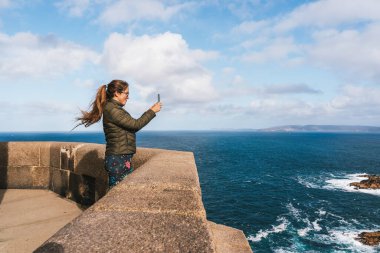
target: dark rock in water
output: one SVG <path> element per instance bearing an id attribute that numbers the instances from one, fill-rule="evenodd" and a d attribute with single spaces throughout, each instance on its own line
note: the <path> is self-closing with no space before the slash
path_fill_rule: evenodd
<path id="1" fill-rule="evenodd" d="M 359 189 L 380 189 L 380 176 L 374 175 L 360 175 L 363 177 L 367 177 L 368 179 L 357 182 L 350 183 L 350 186 L 353 186 Z"/>
<path id="2" fill-rule="evenodd" d="M 373 246 L 379 245 L 380 241 L 380 231 L 376 231 L 378 232 L 364 232 L 360 233 L 356 239 L 357 240 L 366 245 Z"/>

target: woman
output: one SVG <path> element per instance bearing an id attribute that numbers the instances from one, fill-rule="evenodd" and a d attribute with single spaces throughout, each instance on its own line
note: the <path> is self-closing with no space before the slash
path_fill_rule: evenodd
<path id="1" fill-rule="evenodd" d="M 87 127 L 99 121 L 103 115 L 103 128 L 106 140 L 105 167 L 109 176 L 109 188 L 113 187 L 125 178 L 129 174 L 134 170 L 131 164 L 132 157 L 136 152 L 136 137 L 135 133 L 141 129 L 151 121 L 161 109 L 162 104 L 158 101 L 138 119 L 134 119 L 123 107 L 126 103 L 129 97 L 129 86 L 127 82 L 120 80 L 113 80 L 107 85 L 103 85 L 98 89 L 95 100 L 91 106 L 91 111 L 82 111 L 82 116 L 77 118 L 80 122 L 78 126 L 82 124 Z"/>

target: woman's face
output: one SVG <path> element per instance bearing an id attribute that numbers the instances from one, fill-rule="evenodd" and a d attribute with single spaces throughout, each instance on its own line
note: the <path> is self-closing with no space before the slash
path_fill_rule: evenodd
<path id="1" fill-rule="evenodd" d="M 129 88 L 127 87 L 124 91 L 120 93 L 118 92 L 115 93 L 114 98 L 115 99 L 120 102 L 123 106 L 125 105 L 129 97 Z"/>

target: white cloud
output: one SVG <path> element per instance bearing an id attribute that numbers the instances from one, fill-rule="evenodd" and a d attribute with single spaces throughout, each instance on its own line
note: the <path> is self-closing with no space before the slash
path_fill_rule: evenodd
<path id="1" fill-rule="evenodd" d="M 264 93 L 271 94 L 302 94 L 300 93 L 307 94 L 317 94 L 322 93 L 320 90 L 312 88 L 309 86 L 305 84 L 284 84 L 280 85 L 271 85 L 264 88 Z"/>
<path id="2" fill-rule="evenodd" d="M 90 0 L 64 0 L 57 3 L 56 4 L 57 7 L 63 11 L 68 11 L 68 14 L 71 16 L 78 17 L 82 17 L 85 11 L 89 8 L 90 4 Z"/>
<path id="3" fill-rule="evenodd" d="M 264 117 L 268 117 L 277 118 L 277 117 L 284 118 L 298 118 L 302 117 L 306 118 L 311 116 L 315 116 L 318 110 L 314 104 L 300 100 L 289 99 L 267 98 L 262 99 L 258 99 L 251 102 L 248 111 L 249 113 L 262 115 L 260 116 Z"/>
<path id="4" fill-rule="evenodd" d="M 280 16 L 274 17 L 270 19 L 245 21 L 238 25 L 232 29 L 232 33 L 251 34 L 260 34 L 260 36 L 271 34 L 285 33 L 298 28 L 303 27 L 324 29 L 338 26 L 346 24 L 353 24 L 369 22 L 375 22 L 380 21 L 380 1 L 376 0 L 320 0 L 301 5 L 287 14 Z"/>
<path id="5" fill-rule="evenodd" d="M 168 20 L 180 12 L 185 9 L 191 8 L 194 4 L 190 2 L 186 3 L 174 4 L 169 4 L 165 5 L 164 1 L 154 0 L 142 0 L 136 1 L 124 0 L 120 0 L 108 6 L 101 14 L 99 18 L 99 22 L 110 25 L 116 25 L 122 23 L 127 23 L 136 20 Z"/>
<path id="6" fill-rule="evenodd" d="M 245 81 L 245 79 L 240 75 L 235 75 L 232 80 L 232 85 L 234 86 L 243 84 Z"/>
<path id="7" fill-rule="evenodd" d="M 0 9 L 5 8 L 7 8 L 11 6 L 11 1 L 9 0 L 0 0 Z"/>
<path id="8" fill-rule="evenodd" d="M 380 88 L 374 87 L 363 87 L 351 85 L 347 85 L 342 88 L 342 94 L 337 96 L 328 103 L 328 107 L 332 110 L 349 111 L 356 112 L 360 114 L 361 112 L 366 111 L 372 110 L 375 112 L 380 112 Z M 379 113 L 375 113 L 376 116 Z"/>
<path id="9" fill-rule="evenodd" d="M 236 71 L 235 68 L 231 67 L 225 67 L 222 69 L 222 73 L 227 75 L 232 74 Z"/>
<path id="10" fill-rule="evenodd" d="M 280 3 L 284 1 L 282 0 L 264 0 L 266 1 L 258 0 L 238 0 L 230 1 L 218 0 L 213 2 L 219 6 L 223 6 L 225 5 L 230 12 L 240 18 L 243 19 L 251 18 L 251 17 L 259 15 L 259 13 L 261 13 L 265 12 L 277 4 L 282 4 Z"/>
<path id="11" fill-rule="evenodd" d="M 84 80 L 80 79 L 75 79 L 74 81 L 74 85 L 78 86 L 76 87 L 87 88 L 93 88 L 97 85 L 98 85 L 94 80 L 88 79 Z"/>
<path id="12" fill-rule="evenodd" d="M 241 58 L 245 61 L 259 63 L 265 63 L 269 61 L 273 61 L 282 59 L 283 60 L 289 60 L 295 56 L 293 55 L 299 55 L 301 52 L 297 44 L 292 37 L 278 37 L 266 45 L 244 54 Z"/>
<path id="13" fill-rule="evenodd" d="M 301 83 L 293 83 L 276 84 L 257 86 L 251 86 L 245 85 L 246 81 L 240 76 L 237 74 L 231 82 L 233 86 L 229 88 L 222 91 L 223 96 L 226 96 L 239 99 L 240 100 L 245 97 L 250 97 L 248 98 L 256 97 L 260 99 L 271 99 L 280 100 L 290 98 L 291 95 L 304 95 L 306 94 L 314 96 L 324 94 L 321 90 L 313 88 L 309 85 Z M 293 96 L 291 99 L 295 98 Z"/>
<path id="14" fill-rule="evenodd" d="M 377 113 L 380 111 L 380 100 L 378 99 L 380 96 L 380 88 L 376 87 L 367 87 L 351 85 L 342 86 L 340 93 L 330 100 L 325 102 L 314 103 L 310 108 L 313 108 L 309 117 L 305 118 L 305 123 L 314 122 L 318 123 L 319 122 L 314 120 L 319 120 L 326 123 L 339 124 L 375 125 L 380 125 L 380 121 Z"/>
<path id="15" fill-rule="evenodd" d="M 264 121 L 267 126 L 294 124 L 329 124 L 380 125 L 380 118 L 378 117 L 380 109 L 380 87 L 369 87 L 354 85 L 347 85 L 342 87 L 337 95 L 330 99 L 322 100 L 309 100 L 303 97 L 297 97 L 291 96 L 286 92 L 279 94 L 275 92 L 269 92 L 263 88 L 251 88 L 251 90 L 239 90 L 243 93 L 249 93 L 250 102 L 238 105 L 225 103 L 217 104 L 212 104 L 199 110 L 202 114 L 211 116 L 215 115 L 238 118 L 244 121 L 239 121 L 242 126 L 249 126 L 252 121 L 262 124 Z"/>
<path id="16" fill-rule="evenodd" d="M 254 63 L 266 63 L 270 62 L 283 64 L 287 66 L 298 66 L 307 64 L 329 70 L 337 76 L 347 80 L 380 82 L 380 47 L 378 41 L 380 37 L 380 1 L 374 0 L 365 0 L 361 1 L 351 0 L 320 0 L 302 5 L 289 13 L 284 15 L 265 20 L 253 21 L 246 21 L 232 29 L 231 33 L 241 36 L 250 35 L 247 39 L 239 44 L 242 60 Z"/>
<path id="17" fill-rule="evenodd" d="M 181 35 L 168 32 L 167 33 L 151 36 L 145 35 L 140 37 L 131 35 L 124 35 L 117 33 L 111 34 L 105 43 L 102 61 L 111 74 L 132 80 L 139 90 L 142 96 L 152 96 L 156 91 L 162 94 L 163 101 L 167 102 L 184 103 L 207 102 L 217 97 L 217 92 L 212 85 L 212 75 L 201 65 L 200 60 L 204 59 L 208 53 L 190 49 Z"/>
<path id="18" fill-rule="evenodd" d="M 302 5 L 281 19 L 273 30 L 282 31 L 287 31 L 298 27 L 305 26 L 330 27 L 350 23 L 354 23 L 366 21 L 380 21 L 380 1 L 376 0 L 321 0 Z"/>
<path id="19" fill-rule="evenodd" d="M 315 43 L 312 45 L 306 48 L 309 61 L 315 63 L 324 68 L 328 68 L 346 74 L 350 80 L 363 78 L 375 80 L 378 82 L 380 81 L 380 45 L 379 41 L 380 35 L 380 23 L 376 23 L 367 26 L 366 28 L 361 31 L 355 30 L 343 30 L 345 31 L 328 30 L 320 31 L 314 34 Z"/>
<path id="20" fill-rule="evenodd" d="M 23 103 L 16 103 L 12 101 L 6 101 L 2 100 L 4 101 L 0 101 L 0 113 L 8 115 L 12 114 L 16 114 L 26 116 L 34 116 L 38 115 L 43 116 L 47 114 L 54 114 L 58 115 L 65 114 L 74 115 L 74 113 L 78 113 L 78 110 L 76 106 L 72 104 L 56 101 L 46 101 L 48 100 L 40 101 L 30 101 Z"/>
<path id="21" fill-rule="evenodd" d="M 97 62 L 98 58 L 96 53 L 84 47 L 68 41 L 63 41 L 52 35 L 46 36 L 40 36 L 30 33 L 25 33 L 21 32 L 11 36 L 0 33 L 0 75 L 14 78 L 23 77 L 35 77 L 60 75 L 71 71 L 80 69 L 86 62 Z"/>
<path id="22" fill-rule="evenodd" d="M 245 21 L 240 24 L 232 29 L 233 34 L 234 33 L 238 33 L 249 34 L 255 33 L 269 27 L 271 23 L 269 20 L 262 20 L 258 21 Z"/>
<path id="23" fill-rule="evenodd" d="M 78 108 L 72 103 L 48 100 L 46 98 L 42 101 L 35 101 L 19 102 L 0 100 L 0 116 L 7 119 L 7 121 L 0 125 L 0 131 L 12 132 L 17 131 L 70 131 L 75 125 L 75 116 L 78 116 Z M 92 130 L 94 130 L 93 126 Z"/>

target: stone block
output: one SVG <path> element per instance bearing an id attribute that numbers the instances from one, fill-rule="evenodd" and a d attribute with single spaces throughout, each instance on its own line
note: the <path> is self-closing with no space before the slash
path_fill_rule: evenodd
<path id="1" fill-rule="evenodd" d="M 22 189 L 27 188 L 32 188 L 33 184 L 33 176 L 32 174 L 33 166 L 19 166 L 15 167 L 11 166 L 8 166 L 6 170 L 6 184 L 7 188 L 18 188 Z"/>
<path id="2" fill-rule="evenodd" d="M 9 142 L 8 145 L 8 166 L 39 166 L 40 164 L 40 143 L 38 142 Z"/>
<path id="3" fill-rule="evenodd" d="M 105 146 L 100 144 L 84 144 L 78 147 L 73 151 L 75 152 L 74 157 L 74 172 L 78 174 L 90 176 L 96 178 L 100 177 L 104 179 L 107 175 L 107 174 L 104 168 L 104 160 Z"/>
<path id="4" fill-rule="evenodd" d="M 51 142 L 41 142 L 39 143 L 40 153 L 40 166 L 43 167 L 49 167 L 50 165 L 50 156 Z"/>
<path id="5" fill-rule="evenodd" d="M 30 188 L 40 188 L 47 189 L 49 188 L 50 174 L 50 167 L 33 167 L 31 168 L 32 182 L 32 187 Z"/>
<path id="6" fill-rule="evenodd" d="M 41 148 L 41 165 L 45 167 L 45 164 L 53 168 L 61 168 L 61 149 L 64 149 L 71 150 L 77 146 L 82 145 L 81 143 L 71 142 L 48 142 L 49 144 L 48 150 L 44 147 Z"/>
<path id="7" fill-rule="evenodd" d="M 86 205 L 87 206 L 91 205 L 96 202 L 95 201 L 95 178 L 89 176 L 83 175 L 79 175 L 73 172 L 71 172 L 69 176 L 69 187 L 67 197 L 72 200 L 82 205 Z"/>
<path id="8" fill-rule="evenodd" d="M 215 252 L 213 246 L 206 220 L 198 217 L 157 213 L 135 212 L 112 212 L 104 211 L 100 212 L 90 210 L 90 208 L 60 230 L 35 251 L 36 253 L 49 252 L 49 246 L 55 246 L 54 249 L 58 248 L 66 252 L 175 252 L 187 252 L 202 253 Z"/>
<path id="9" fill-rule="evenodd" d="M 137 184 L 144 184 L 148 185 L 155 184 L 176 185 L 184 189 L 185 188 L 198 189 L 200 193 L 200 186 L 198 178 L 197 170 L 192 153 L 186 152 L 166 151 L 168 152 L 163 152 L 156 155 L 142 165 L 127 177 L 124 181 L 128 184 L 134 185 Z"/>
<path id="10" fill-rule="evenodd" d="M 64 197 L 67 195 L 69 187 L 69 179 L 70 171 L 57 169 L 51 168 L 50 171 L 50 180 L 49 189 L 54 192 Z"/>
<path id="11" fill-rule="evenodd" d="M 0 166 L 0 189 L 7 189 L 8 187 L 8 174 L 7 176 L 8 171 L 8 167 L 2 166 Z"/>
<path id="12" fill-rule="evenodd" d="M 79 143 L 71 142 L 49 142 L 50 146 L 49 150 L 45 152 L 49 155 L 45 156 L 50 158 L 47 161 L 50 167 L 55 168 L 61 168 L 61 149 L 64 149 L 71 150 L 77 146 L 82 144 Z M 43 151 L 41 149 L 41 162 L 42 160 L 42 153 Z"/>
<path id="13" fill-rule="evenodd" d="M 72 149 L 73 148 L 69 148 L 63 147 L 60 150 L 60 158 L 61 162 L 60 165 L 60 169 L 74 171 L 74 155 Z"/>
<path id="14" fill-rule="evenodd" d="M 198 192 L 190 190 L 180 190 L 167 187 L 130 187 L 126 184 L 122 185 L 119 184 L 110 191 L 108 192 L 107 196 L 98 201 L 93 208 L 97 210 L 120 211 L 126 211 L 130 210 L 134 211 L 151 212 L 159 212 L 176 213 L 182 215 L 191 215 L 195 216 L 206 217 L 205 212 L 201 198 Z"/>
<path id="15" fill-rule="evenodd" d="M 132 162 L 135 169 L 139 168 L 142 165 L 149 160 L 154 156 L 162 152 L 164 152 L 163 151 L 159 149 L 143 148 L 137 148 L 135 155 L 133 157 Z"/>
<path id="16" fill-rule="evenodd" d="M 8 165 L 8 142 L 0 142 L 0 167 L 7 167 Z"/>
<path id="17" fill-rule="evenodd" d="M 104 196 L 105 196 L 108 190 L 108 177 L 104 178 L 106 179 L 102 178 L 96 178 L 95 181 L 95 201 L 97 201 L 103 197 Z"/>
<path id="18" fill-rule="evenodd" d="M 208 221 L 208 224 L 212 234 L 214 243 L 215 244 L 216 252 L 221 253 L 252 253 L 252 250 L 243 232 L 243 231 L 234 228 Z"/>

